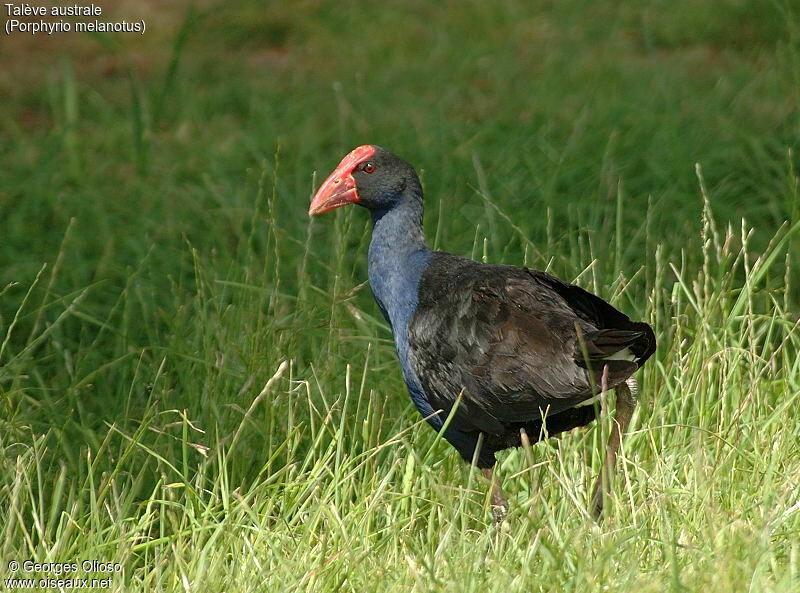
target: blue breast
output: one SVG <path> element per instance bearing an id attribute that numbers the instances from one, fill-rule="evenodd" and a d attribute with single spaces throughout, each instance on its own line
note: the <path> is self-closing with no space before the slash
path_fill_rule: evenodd
<path id="1" fill-rule="evenodd" d="M 369 281 L 378 306 L 391 327 L 404 378 L 413 401 L 423 416 L 429 416 L 434 412 L 408 359 L 408 326 L 418 302 L 418 291 L 422 275 L 429 264 L 432 252 L 426 248 L 404 253 L 389 253 L 382 249 L 374 249 L 371 243 L 369 258 Z M 436 427 L 441 427 L 441 421 L 437 416 L 431 423 Z"/>
<path id="2" fill-rule="evenodd" d="M 391 326 L 404 379 L 413 402 L 422 415 L 435 430 L 440 430 L 446 418 L 440 414 L 433 416 L 435 411 L 431 405 L 419 379 L 409 360 L 408 328 L 418 304 L 419 289 L 423 275 L 430 265 L 433 253 L 425 245 L 422 227 L 422 199 L 401 202 L 388 211 L 373 212 L 374 224 L 368 259 L 369 279 L 374 296 L 384 316 Z M 460 451 L 463 457 L 469 461 L 477 443 L 477 434 L 465 433 L 450 427 L 444 432 L 444 438 Z M 493 463 L 492 453 L 487 451 L 485 463 Z"/>

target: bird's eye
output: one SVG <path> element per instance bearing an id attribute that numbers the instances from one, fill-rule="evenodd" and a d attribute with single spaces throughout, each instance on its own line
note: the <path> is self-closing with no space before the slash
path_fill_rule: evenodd
<path id="1" fill-rule="evenodd" d="M 367 173 L 372 173 L 374 172 L 376 168 L 374 164 L 370 162 L 366 162 L 368 163 L 365 163 L 362 170 Z"/>

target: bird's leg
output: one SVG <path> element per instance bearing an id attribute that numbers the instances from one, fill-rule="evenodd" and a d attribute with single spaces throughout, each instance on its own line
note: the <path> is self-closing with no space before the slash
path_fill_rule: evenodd
<path id="1" fill-rule="evenodd" d="M 630 383 L 626 382 L 620 384 L 615 388 L 616 394 L 616 411 L 610 434 L 603 466 L 600 475 L 594 488 L 591 505 L 591 513 L 594 519 L 599 521 L 602 515 L 604 499 L 604 490 L 610 487 L 611 475 L 614 469 L 618 451 L 623 437 L 626 431 L 636 406 L 636 385 L 635 380 Z"/>
<path id="2" fill-rule="evenodd" d="M 498 478 L 494 475 L 493 468 L 481 468 L 484 477 L 490 482 L 490 501 L 492 509 L 492 514 L 496 524 L 502 523 L 508 513 L 508 501 L 504 494 Z"/>

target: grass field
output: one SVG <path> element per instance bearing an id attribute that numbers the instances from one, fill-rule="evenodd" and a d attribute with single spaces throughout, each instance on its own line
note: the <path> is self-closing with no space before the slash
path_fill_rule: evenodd
<path id="1" fill-rule="evenodd" d="M 146 35 L 2 36 L 0 124 L 0 579 L 13 578 L 70 578 L 53 567 L 12 573 L 9 562 L 77 563 L 79 578 L 111 578 L 112 591 L 585 592 L 593 591 L 794 593 L 800 589 L 800 181 L 800 9 L 790 0 L 646 0 L 630 3 L 563 1 L 345 3 L 326 0 L 207 2 L 188 5 L 122 1 L 107 17 L 147 20 Z M 545 269 L 596 292 L 657 330 L 659 351 L 640 375 L 641 401 L 602 525 L 593 524 L 585 510 L 611 420 L 502 457 L 500 473 L 513 507 L 503 530 L 493 527 L 485 482 L 422 422 L 407 396 L 389 333 L 365 284 L 369 218 L 355 207 L 309 221 L 306 212 L 313 189 L 347 151 L 359 143 L 379 143 L 412 161 L 421 172 L 427 195 L 426 224 L 430 245 L 461 255 Z M 85 571 L 83 560 L 120 564 L 121 572 Z"/>

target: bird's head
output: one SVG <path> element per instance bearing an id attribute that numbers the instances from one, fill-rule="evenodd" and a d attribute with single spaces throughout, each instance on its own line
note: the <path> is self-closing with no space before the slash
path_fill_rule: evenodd
<path id="1" fill-rule="evenodd" d="M 399 157 L 378 146 L 370 145 L 361 145 L 347 155 L 321 185 L 312 199 L 309 210 L 309 215 L 316 215 L 349 204 L 358 204 L 375 212 L 389 210 L 407 194 L 421 196 L 420 183 L 416 173 L 411 165 Z"/>

